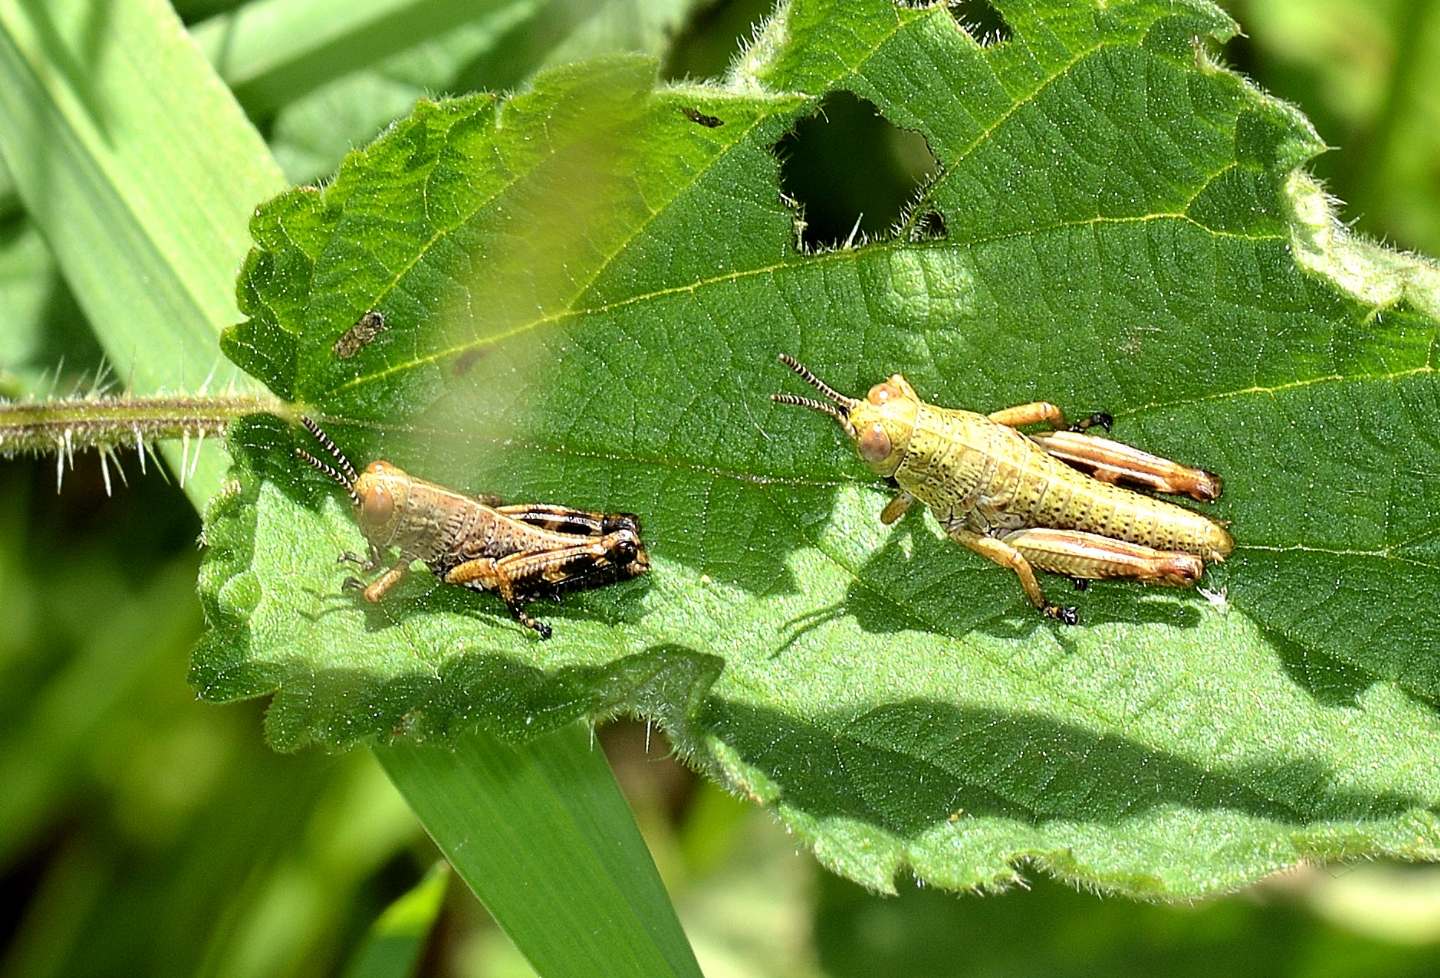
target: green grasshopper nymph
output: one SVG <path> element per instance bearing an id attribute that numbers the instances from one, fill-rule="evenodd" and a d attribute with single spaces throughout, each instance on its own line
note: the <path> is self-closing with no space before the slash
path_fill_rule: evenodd
<path id="1" fill-rule="evenodd" d="M 529 616 L 524 607 L 539 596 L 557 600 L 564 592 L 596 587 L 644 574 L 650 568 L 637 517 L 627 513 L 598 513 L 547 504 L 504 505 L 496 496 L 472 497 L 410 475 L 387 461 L 376 460 L 358 475 L 349 460 L 313 420 L 301 416 L 301 423 L 330 454 L 336 467 L 297 447 L 296 455 L 346 489 L 355 508 L 358 524 L 369 545 L 368 559 L 347 552 L 340 557 L 372 573 L 381 569 L 385 551 L 398 551 L 398 560 L 367 585 L 354 577 L 345 581 L 346 590 L 359 590 L 367 602 L 378 602 L 405 577 L 412 563 L 420 560 L 443 582 L 498 594 L 516 621 L 549 639 L 552 627 Z"/>
<path id="2" fill-rule="evenodd" d="M 863 401 L 837 393 L 791 356 L 783 354 L 778 359 L 823 394 L 829 403 L 789 394 L 772 394 L 773 401 L 809 408 L 836 419 L 872 472 L 893 480 L 900 490 L 880 514 L 885 525 L 899 519 L 917 500 L 927 505 L 951 539 L 1016 573 L 1028 599 L 1047 616 L 1068 624 L 1078 623 L 1077 609 L 1048 603 L 1036 579 L 1034 568 L 1069 576 L 1081 587 L 1091 579 L 1123 579 L 1170 586 L 1193 586 L 1209 562 L 1222 562 L 1234 547 L 1229 533 L 1214 519 L 1121 486 L 1125 484 L 1212 501 L 1220 495 L 1219 477 L 1083 432 L 1094 424 L 1109 429 L 1110 417 L 1100 413 L 1068 429 L 1026 435 L 1018 427 L 1042 423 L 1065 429 L 1064 413 L 1051 403 L 1037 402 L 1004 409 L 987 415 L 926 404 L 900 373 L 872 387 Z"/>

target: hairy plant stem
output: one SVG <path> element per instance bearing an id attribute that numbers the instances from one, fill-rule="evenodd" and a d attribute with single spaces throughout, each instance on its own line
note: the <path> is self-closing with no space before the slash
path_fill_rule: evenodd
<path id="1" fill-rule="evenodd" d="M 142 449 L 157 440 L 198 438 L 222 434 L 230 422 L 249 414 L 265 412 L 288 418 L 292 412 L 285 403 L 269 395 L 224 396 L 191 395 L 135 397 L 103 396 L 18 402 L 0 404 L 0 455 L 59 451 L 67 454 L 90 448 L 105 450 L 130 444 Z"/>

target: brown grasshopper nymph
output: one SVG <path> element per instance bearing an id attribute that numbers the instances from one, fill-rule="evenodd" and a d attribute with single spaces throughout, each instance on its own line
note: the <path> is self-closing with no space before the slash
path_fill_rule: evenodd
<path id="1" fill-rule="evenodd" d="M 836 419 L 870 470 L 895 482 L 900 492 L 884 507 L 880 519 L 888 525 L 901 517 L 917 500 L 927 505 L 951 539 L 1016 573 L 1028 599 L 1046 615 L 1071 625 L 1078 621 L 1077 610 L 1048 603 L 1036 579 L 1034 568 L 1072 577 L 1079 586 L 1091 579 L 1126 579 L 1148 584 L 1193 586 L 1209 562 L 1221 562 L 1234 548 L 1229 532 L 1210 517 L 1126 488 L 1124 484 L 1211 501 L 1221 493 L 1219 477 L 1082 431 L 1096 424 L 1109 429 L 1110 417 L 1100 414 L 1067 429 L 1026 435 L 1017 428 L 1042 423 L 1065 429 L 1064 414 L 1051 403 L 1037 402 L 983 414 L 926 404 L 899 373 L 872 387 L 863 401 L 836 392 L 791 356 L 781 354 L 778 359 L 824 395 L 826 402 L 789 394 L 772 394 L 772 400 L 817 411 Z"/>
<path id="2" fill-rule="evenodd" d="M 377 459 L 358 475 L 347 458 L 313 420 L 302 416 L 301 422 L 330 455 L 335 467 L 297 447 L 296 455 L 346 489 L 369 547 L 368 559 L 343 553 L 340 560 L 356 563 L 368 572 L 381 570 L 386 551 L 398 551 L 398 560 L 368 584 L 350 577 L 345 588 L 360 591 L 367 602 L 378 602 L 405 577 L 414 561 L 421 561 L 443 582 L 499 594 L 513 618 L 545 639 L 551 636 L 550 626 L 531 617 L 524 607 L 539 596 L 556 600 L 567 591 L 597 587 L 643 574 L 650 568 L 637 517 L 627 513 L 597 513 L 548 504 L 505 505 L 494 496 L 469 496 L 415 477 L 388 462 Z"/>

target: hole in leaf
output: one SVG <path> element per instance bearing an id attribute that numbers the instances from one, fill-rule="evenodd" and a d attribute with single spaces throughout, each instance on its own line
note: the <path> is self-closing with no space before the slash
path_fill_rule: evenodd
<path id="1" fill-rule="evenodd" d="M 989 0 L 953 0 L 949 5 L 950 13 L 957 23 L 978 43 L 983 46 L 989 46 L 1010 40 L 1013 32 L 1001 13 Z"/>
<path id="2" fill-rule="evenodd" d="M 937 211 L 932 210 L 926 212 L 917 219 L 914 226 L 914 237 L 918 240 L 942 240 L 946 237 L 947 231 L 944 217 Z"/>
<path id="3" fill-rule="evenodd" d="M 870 238 L 889 236 L 925 184 L 936 174 L 940 165 L 921 134 L 892 125 L 871 102 L 843 90 L 826 96 L 814 114 L 802 120 L 776 144 L 782 194 L 796 205 L 799 246 L 807 250 L 858 243 L 862 234 Z M 944 222 L 937 213 L 929 224 L 943 234 Z"/>

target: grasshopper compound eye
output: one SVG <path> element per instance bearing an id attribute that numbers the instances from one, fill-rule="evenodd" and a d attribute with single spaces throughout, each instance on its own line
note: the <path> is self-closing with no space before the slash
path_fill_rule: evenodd
<path id="1" fill-rule="evenodd" d="M 883 426 L 877 422 L 860 432 L 857 443 L 858 452 L 866 462 L 878 463 L 885 461 L 890 455 L 892 451 L 891 441 Z M 874 391 L 872 390 L 871 395 L 873 400 Z"/>
<path id="2" fill-rule="evenodd" d="M 623 530 L 618 533 L 613 547 L 614 561 L 619 566 L 627 566 L 635 560 L 638 554 L 638 541 L 632 532 Z"/>
<path id="3" fill-rule="evenodd" d="M 393 500 L 388 490 L 378 487 L 372 487 L 364 496 L 361 509 L 361 514 L 364 521 L 370 524 L 378 526 L 383 525 L 391 518 L 394 508 Z"/>

